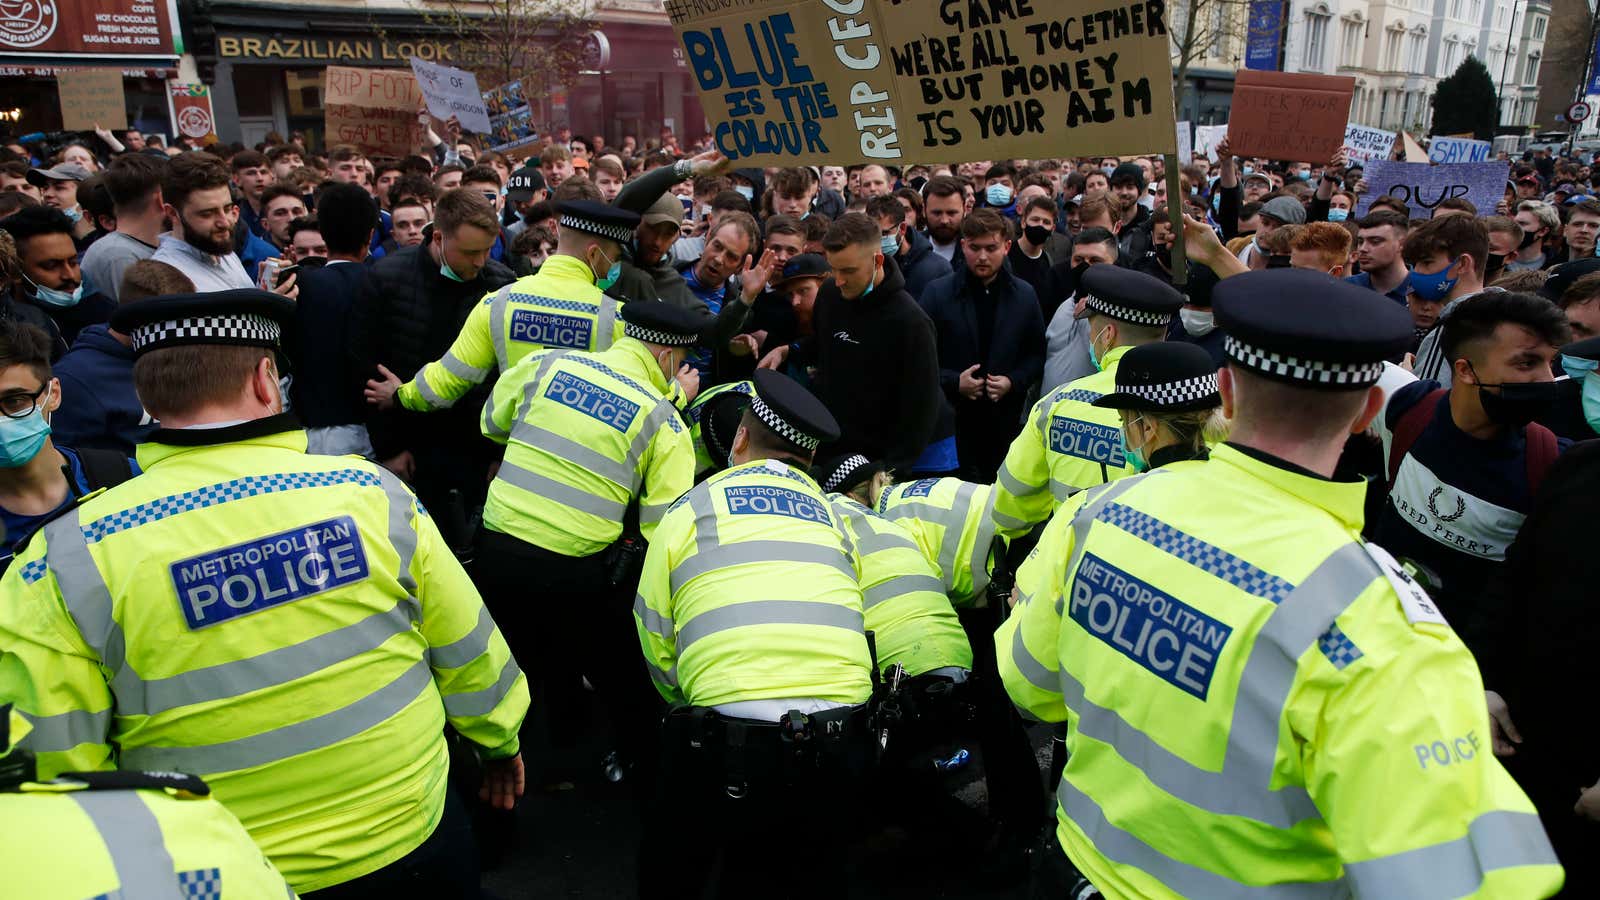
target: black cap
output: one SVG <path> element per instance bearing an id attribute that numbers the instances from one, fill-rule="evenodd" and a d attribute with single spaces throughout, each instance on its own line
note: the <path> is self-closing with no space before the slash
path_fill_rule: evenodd
<path id="1" fill-rule="evenodd" d="M 751 400 L 751 412 L 771 429 L 790 442 L 813 452 L 821 443 L 837 440 L 840 435 L 840 428 L 835 418 L 818 398 L 790 378 L 771 370 L 762 369 L 755 372 L 753 378 L 755 393 Z"/>
<path id="2" fill-rule="evenodd" d="M 1580 359 L 1593 360 L 1600 360 L 1600 337 L 1594 337 L 1571 343 L 1560 348 L 1561 355 Z"/>
<path id="3" fill-rule="evenodd" d="M 280 348 L 284 331 L 294 317 L 295 303 L 279 294 L 252 288 L 154 297 L 123 304 L 112 313 L 109 327 L 129 336 L 136 355 L 154 349 L 187 345 L 226 345 Z"/>
<path id="4" fill-rule="evenodd" d="M 777 283 L 781 284 L 793 279 L 809 277 L 826 278 L 831 272 L 831 268 L 824 256 L 820 254 L 810 253 L 804 253 L 791 258 L 785 266 Z"/>
<path id="5" fill-rule="evenodd" d="M 1122 357 L 1116 368 L 1114 392 L 1099 397 L 1090 405 L 1110 409 L 1158 412 L 1182 412 L 1214 408 L 1221 404 L 1216 377 L 1217 366 L 1210 353 L 1199 345 L 1185 342 L 1158 342 L 1134 347 Z"/>
<path id="6" fill-rule="evenodd" d="M 1146 179 L 1142 168 L 1133 162 L 1124 162 L 1115 167 L 1108 177 L 1108 184 L 1115 185 L 1119 180 L 1132 179 L 1137 185 L 1139 190 L 1143 191 L 1146 187 Z"/>
<path id="7" fill-rule="evenodd" d="M 872 461 L 862 454 L 849 454 L 834 457 L 814 467 L 811 474 L 826 493 L 847 493 L 870 479 L 879 472 L 886 471 L 885 463 Z"/>
<path id="8" fill-rule="evenodd" d="M 511 174 L 507 182 L 507 197 L 514 202 L 525 202 L 531 199 L 535 192 L 545 189 L 546 185 L 542 172 L 537 166 L 526 165 Z"/>
<path id="9" fill-rule="evenodd" d="M 638 300 L 625 303 L 619 312 L 625 324 L 624 331 L 625 336 L 649 343 L 667 346 L 688 346 L 698 343 L 701 333 L 709 323 L 708 319 L 676 305 L 660 301 Z"/>
<path id="10" fill-rule="evenodd" d="M 571 229 L 625 244 L 633 239 L 635 231 L 641 220 L 639 214 L 595 201 L 575 200 L 558 204 L 557 209 L 559 214 L 558 223 L 560 227 Z"/>
<path id="11" fill-rule="evenodd" d="M 729 465 L 734 440 L 746 409 L 755 390 L 752 383 L 748 380 L 733 383 L 718 393 L 706 399 L 693 412 L 698 416 L 701 440 L 711 461 L 718 470 L 725 468 Z"/>
<path id="12" fill-rule="evenodd" d="M 1584 276 L 1600 271 L 1600 257 L 1590 257 L 1570 261 L 1551 268 L 1547 278 L 1538 290 L 1539 294 L 1554 302 L 1559 302 L 1562 295 L 1573 283 Z"/>
<path id="13" fill-rule="evenodd" d="M 1285 268 L 1244 273 L 1221 281 L 1212 291 L 1216 324 L 1225 331 L 1224 350 L 1230 363 L 1269 379 L 1308 388 L 1350 391 L 1375 384 L 1384 371 L 1384 361 L 1406 350 L 1414 338 L 1414 327 L 1408 311 L 1383 295 L 1312 270 Z"/>
<path id="14" fill-rule="evenodd" d="M 1089 267 L 1079 280 L 1078 294 L 1085 300 L 1085 314 L 1091 312 L 1117 320 L 1147 327 L 1165 327 L 1184 304 L 1183 295 L 1170 285 L 1152 276 L 1114 265 L 1095 265 Z"/>

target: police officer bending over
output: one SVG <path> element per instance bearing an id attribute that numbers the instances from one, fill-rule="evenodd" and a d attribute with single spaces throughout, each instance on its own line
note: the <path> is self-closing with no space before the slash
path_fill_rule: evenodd
<path id="1" fill-rule="evenodd" d="M 838 438 L 838 426 L 821 402 L 784 376 L 765 370 L 755 372 L 755 393 L 733 442 L 732 467 L 693 487 L 664 517 L 650 544 L 634 612 L 644 654 L 660 694 L 674 706 L 664 726 L 657 812 L 665 826 L 648 830 L 640 852 L 642 896 L 698 896 L 721 857 L 720 896 L 803 896 L 848 894 L 850 880 L 845 852 L 857 793 L 874 753 L 867 704 L 872 690 L 870 654 L 864 632 L 858 557 L 821 490 L 806 473 L 817 445 Z"/>
<path id="2" fill-rule="evenodd" d="M 119 307 L 111 326 L 132 339 L 138 398 L 162 426 L 137 448 L 143 475 L 83 501 L 34 533 L 0 583 L 0 702 L 14 702 L 34 727 L 21 745 L 37 755 L 40 775 L 102 769 L 157 770 L 201 775 L 297 891 L 332 897 L 399 896 L 476 897 L 477 873 L 466 813 L 447 785 L 446 723 L 475 746 L 487 769 L 481 796 L 508 810 L 523 789 L 517 732 L 529 703 L 526 682 L 489 614 L 431 519 L 392 473 L 357 458 L 306 455 L 306 435 L 283 410 L 275 352 L 295 305 L 274 293 L 242 290 L 147 299 Z"/>
<path id="3" fill-rule="evenodd" d="M 1108 897 L 1547 897 L 1559 887 L 1563 876 L 1530 802 L 1492 755 L 1487 710 L 1476 662 L 1427 597 L 1384 550 L 1360 541 L 1365 483 L 1330 480 L 1347 436 L 1365 428 L 1382 407 L 1382 362 L 1410 341 L 1410 316 L 1383 296 L 1312 272 L 1283 268 L 1223 280 L 1213 298 L 1228 361 L 1217 382 L 1233 435 L 1203 464 L 1174 465 L 1083 492 L 1060 509 L 1018 575 L 1019 606 L 994 639 L 1006 688 L 1019 707 L 1043 721 L 1070 721 L 1068 757 L 1060 786 L 1057 837 L 1071 863 Z"/>

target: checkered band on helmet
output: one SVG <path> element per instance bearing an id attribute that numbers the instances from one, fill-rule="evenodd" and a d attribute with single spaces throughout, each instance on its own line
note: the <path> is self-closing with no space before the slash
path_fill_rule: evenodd
<path id="1" fill-rule="evenodd" d="M 193 317 L 156 322 L 135 328 L 130 336 L 134 351 L 166 345 L 195 344 L 207 343 L 276 346 L 282 333 L 279 324 L 268 317 L 251 314 Z"/>
<path id="2" fill-rule="evenodd" d="M 633 323 L 625 323 L 624 328 L 625 336 L 649 343 L 667 346 L 686 346 L 694 344 L 698 339 L 697 335 L 674 334 L 653 329 Z"/>
<path id="3" fill-rule="evenodd" d="M 561 226 L 610 239 L 619 243 L 626 243 L 634 237 L 634 229 L 625 226 L 601 224 L 572 214 L 562 214 L 558 221 Z"/>
<path id="4" fill-rule="evenodd" d="M 1086 294 L 1084 298 L 1087 308 L 1106 316 L 1139 325 L 1164 326 L 1170 322 L 1171 313 L 1145 311 L 1123 306 L 1110 302 L 1091 294 Z"/>
<path id="5" fill-rule="evenodd" d="M 863 455 L 855 454 L 846 459 L 832 472 L 821 486 L 825 492 L 831 492 L 836 490 L 840 484 L 844 483 L 857 470 L 869 464 L 869 460 Z"/>
<path id="6" fill-rule="evenodd" d="M 1244 367 L 1277 379 L 1317 386 L 1357 388 L 1376 384 L 1383 372 L 1383 362 L 1338 363 L 1305 359 L 1278 353 L 1253 346 L 1230 336 L 1225 339 L 1224 348 L 1228 358 Z"/>
<path id="7" fill-rule="evenodd" d="M 1161 407 L 1177 406 L 1212 397 L 1218 393 L 1216 374 L 1212 373 L 1202 376 L 1178 381 L 1155 384 L 1132 385 L 1118 383 L 1115 388 L 1118 393 L 1132 395 L 1152 402 Z"/>
<path id="8" fill-rule="evenodd" d="M 751 412 L 771 429 L 790 442 L 806 450 L 814 451 L 821 443 L 820 438 L 803 433 L 790 424 L 764 403 L 758 394 L 751 397 Z"/>

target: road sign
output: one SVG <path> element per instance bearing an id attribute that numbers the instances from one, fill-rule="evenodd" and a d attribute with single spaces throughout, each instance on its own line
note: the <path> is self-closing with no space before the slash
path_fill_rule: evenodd
<path id="1" fill-rule="evenodd" d="M 1566 115 L 1566 119 L 1571 122 L 1581 122 L 1586 120 L 1592 114 L 1592 110 L 1589 104 L 1583 101 L 1579 101 L 1572 104 L 1567 110 Z"/>

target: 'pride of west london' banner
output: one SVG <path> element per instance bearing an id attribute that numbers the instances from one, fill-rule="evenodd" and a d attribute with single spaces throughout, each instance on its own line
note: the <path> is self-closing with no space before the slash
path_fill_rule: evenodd
<path id="1" fill-rule="evenodd" d="M 1134 154 L 1177 149 L 1165 2 L 1092 2 L 1052 0 L 667 0 L 666 6 L 696 80 L 718 150 L 743 165 L 882 163 L 892 165 L 948 160 L 958 146 L 991 158 Z"/>

